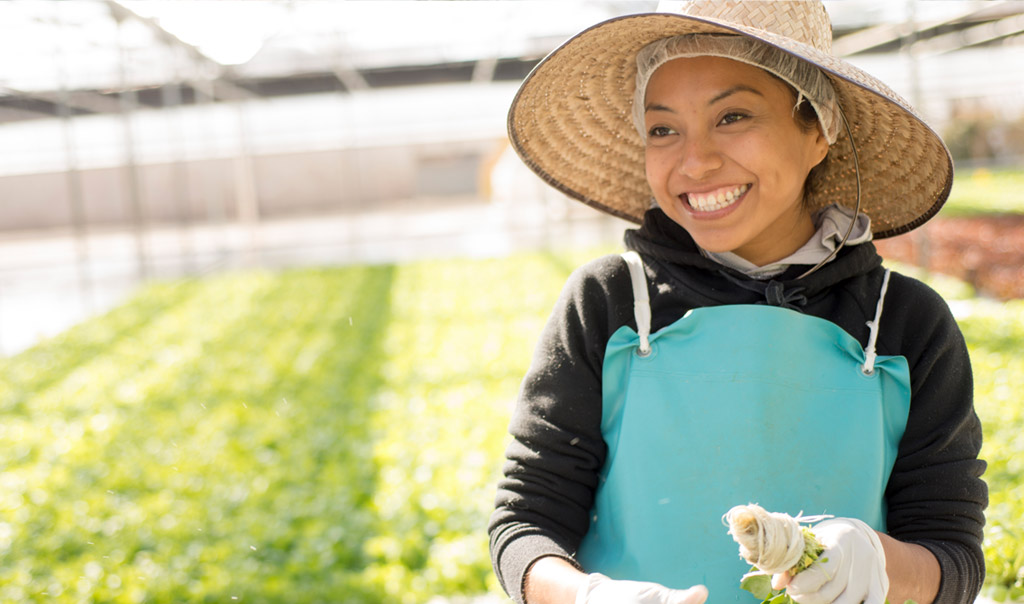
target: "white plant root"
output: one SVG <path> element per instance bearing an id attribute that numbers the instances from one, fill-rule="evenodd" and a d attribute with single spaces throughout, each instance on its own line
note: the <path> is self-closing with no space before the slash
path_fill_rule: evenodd
<path id="1" fill-rule="evenodd" d="M 805 543 L 800 524 L 797 519 L 787 514 L 769 512 L 755 504 L 735 506 L 726 513 L 724 518 L 729 528 L 729 533 L 740 546 L 740 556 L 761 571 L 768 574 L 775 574 L 788 571 L 798 564 L 804 552 Z"/>

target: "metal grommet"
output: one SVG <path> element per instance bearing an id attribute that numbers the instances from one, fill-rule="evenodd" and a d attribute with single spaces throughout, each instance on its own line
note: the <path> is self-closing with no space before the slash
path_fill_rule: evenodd
<path id="1" fill-rule="evenodd" d="M 645 350 L 642 345 L 634 349 L 633 354 L 637 357 L 642 359 L 651 358 L 654 354 L 654 347 L 652 344 L 648 344 L 648 346 Z"/>

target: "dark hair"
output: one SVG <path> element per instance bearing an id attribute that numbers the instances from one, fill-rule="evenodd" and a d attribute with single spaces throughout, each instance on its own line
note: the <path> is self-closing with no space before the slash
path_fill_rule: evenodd
<path id="1" fill-rule="evenodd" d="M 796 107 L 793 116 L 799 127 L 805 132 L 820 131 L 821 126 L 817 113 L 806 97 L 799 96 L 799 93 L 793 88 L 794 98 L 799 98 L 800 102 Z M 818 180 L 818 176 L 825 168 L 829 160 L 829 156 L 827 152 L 825 156 L 818 164 L 811 168 L 805 181 L 804 190 L 804 197 L 805 201 L 811 197 L 811 193 L 815 191 Z"/>
<path id="2" fill-rule="evenodd" d="M 800 127 L 806 132 L 810 132 L 819 129 L 819 118 L 815 110 L 809 101 L 804 97 L 800 97 L 800 102 L 795 111 L 794 117 Z"/>
<path id="3" fill-rule="evenodd" d="M 794 109 L 793 116 L 798 126 L 806 133 L 817 131 L 822 132 L 818 115 L 808 99 L 804 96 L 789 82 L 768 70 L 763 70 L 768 74 L 784 84 L 791 93 L 795 103 L 798 98 L 799 102 Z M 811 197 L 811 193 L 816 191 L 820 173 L 824 171 L 829 161 L 829 156 L 827 152 L 824 158 L 810 170 L 804 184 L 804 204 Z"/>
<path id="4" fill-rule="evenodd" d="M 799 104 L 795 107 L 794 118 L 800 127 L 806 132 L 810 132 L 818 129 L 819 122 L 819 118 L 814 108 L 805 96 L 797 90 L 793 84 L 772 72 L 762 68 L 765 73 L 774 78 L 786 86 L 793 96 L 794 102 L 799 98 Z"/>

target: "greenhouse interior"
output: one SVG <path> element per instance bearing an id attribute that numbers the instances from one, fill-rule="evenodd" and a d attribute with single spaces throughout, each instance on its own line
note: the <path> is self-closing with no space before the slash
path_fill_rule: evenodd
<path id="1" fill-rule="evenodd" d="M 80 1 L 68 2 L 13 1 L 0 4 L 1 43 L 10 57 L 0 76 L 0 221 L 0 350 L 8 353 L 109 306 L 147 278 L 204 273 L 231 266 L 388 260 L 434 253 L 489 254 L 566 239 L 538 229 L 575 222 L 578 240 L 617 238 L 624 225 L 575 207 L 524 169 L 506 143 L 504 116 L 518 83 L 539 60 L 575 31 L 607 17 L 657 8 L 655 2 L 242 2 Z M 942 134 L 963 123 L 1016 120 L 1024 100 L 1020 2 L 915 2 L 849 1 L 826 3 L 834 20 L 834 52 L 888 82 Z M 1021 141 L 997 132 L 949 143 L 981 150 L 981 162 L 1005 163 L 1019 156 Z M 449 213 L 492 230 L 450 228 Z M 414 212 L 418 219 L 389 221 L 392 212 Z M 46 324 L 30 320 L 40 310 Z"/>
<path id="2" fill-rule="evenodd" d="M 599 251 L 618 250 L 630 222 L 595 211 L 552 188 L 526 168 L 508 142 L 506 116 L 519 85 L 542 59 L 575 33 L 603 19 L 658 9 L 653 1 L 567 1 L 11 0 L 0 8 L 0 201 L 0 404 L 16 418 L 0 432 L 0 448 L 11 452 L 0 469 L 0 600 L 7 602 L 505 602 L 491 572 L 484 529 L 511 403 L 537 334 L 572 265 Z M 972 346 L 980 413 L 986 425 L 994 520 L 985 545 L 989 576 L 984 598 L 1024 602 L 1024 447 L 1019 436 L 1024 423 L 1024 202 L 1024 0 L 830 0 L 834 53 L 890 85 L 948 143 L 957 175 L 949 203 L 928 228 L 878 243 L 881 256 L 933 284 L 949 301 Z M 299 412 L 300 400 L 329 393 L 373 403 L 338 415 Z M 471 403 L 491 396 L 499 421 Z M 108 460 L 137 458 L 141 465 L 124 470 Z M 298 453 L 281 444 L 290 435 L 303 442 Z M 458 293 L 467 289 L 488 291 L 480 300 Z M 241 390 L 241 373 L 261 395 Z"/>

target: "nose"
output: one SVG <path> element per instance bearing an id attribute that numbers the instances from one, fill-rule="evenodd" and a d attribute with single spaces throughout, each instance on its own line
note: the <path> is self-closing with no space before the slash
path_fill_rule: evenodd
<path id="1" fill-rule="evenodd" d="M 722 158 L 720 152 L 707 137 L 689 137 L 681 146 L 677 167 L 677 171 L 682 175 L 694 181 L 702 180 L 710 174 L 722 166 Z"/>

